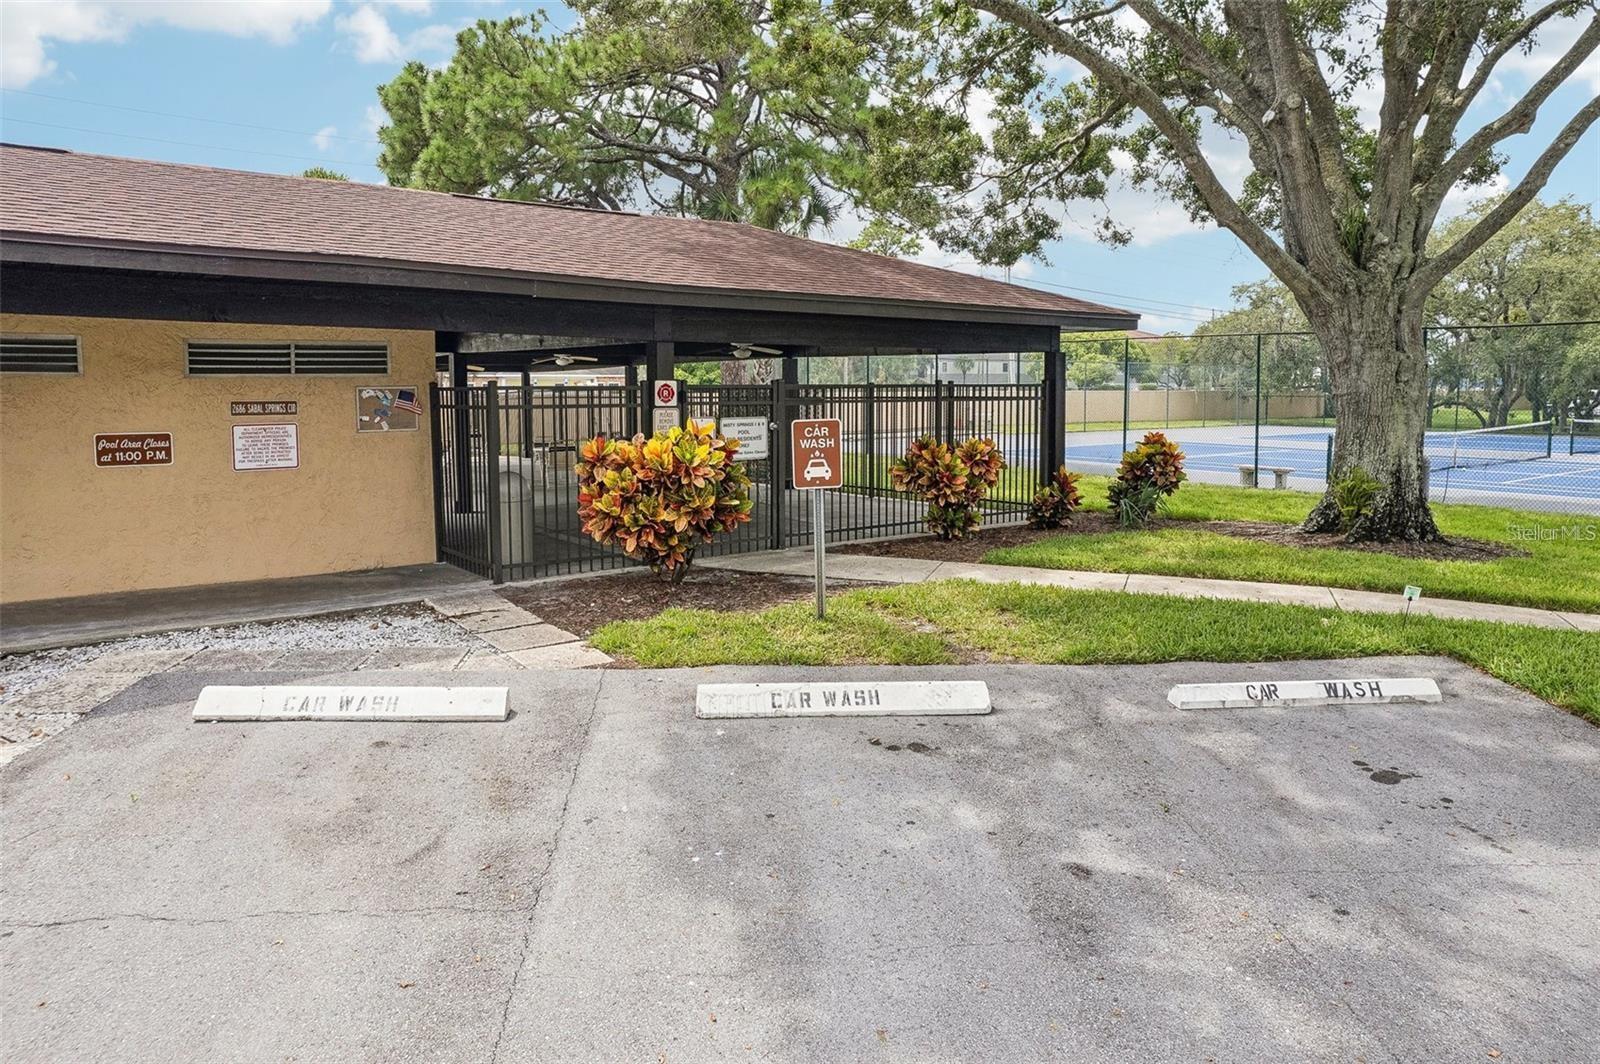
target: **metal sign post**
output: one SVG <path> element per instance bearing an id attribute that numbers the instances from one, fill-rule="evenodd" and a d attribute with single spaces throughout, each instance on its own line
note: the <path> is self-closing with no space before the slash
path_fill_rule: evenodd
<path id="1" fill-rule="evenodd" d="M 791 479 L 796 490 L 812 491 L 812 518 L 813 546 L 816 563 L 816 612 L 819 620 L 825 617 L 825 490 L 843 486 L 842 427 L 839 418 L 797 419 L 791 425 Z"/>
<path id="2" fill-rule="evenodd" d="M 812 494 L 812 525 L 814 545 L 816 586 L 815 591 L 816 615 L 819 620 L 825 618 L 825 558 L 824 497 L 822 492 L 815 490 Z"/>

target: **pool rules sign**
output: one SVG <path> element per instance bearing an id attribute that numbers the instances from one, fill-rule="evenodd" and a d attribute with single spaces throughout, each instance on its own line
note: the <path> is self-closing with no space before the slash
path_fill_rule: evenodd
<path id="1" fill-rule="evenodd" d="M 816 612 L 819 619 L 825 617 L 825 530 L 824 523 L 825 497 L 822 489 L 843 487 L 842 432 L 841 420 L 832 418 L 813 419 L 796 419 L 791 426 L 791 480 L 795 489 L 813 491 L 812 520 L 813 547 L 816 563 Z"/>

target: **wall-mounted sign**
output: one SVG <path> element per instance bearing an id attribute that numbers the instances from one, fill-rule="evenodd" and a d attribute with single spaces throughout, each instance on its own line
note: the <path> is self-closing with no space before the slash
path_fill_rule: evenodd
<path id="1" fill-rule="evenodd" d="M 298 401 L 266 400 L 254 400 L 250 401 L 230 401 L 230 416 L 243 416 L 292 416 L 298 413 Z"/>
<path id="2" fill-rule="evenodd" d="M 407 387 L 384 388 L 361 387 L 357 389 L 357 432 L 414 431 L 418 429 L 422 409 L 417 388 Z"/>
<path id="3" fill-rule="evenodd" d="M 796 419 L 792 424 L 792 469 L 791 474 L 793 486 L 798 489 L 841 488 L 843 481 L 842 444 L 842 430 L 840 419 Z"/>
<path id="4" fill-rule="evenodd" d="M 656 409 L 652 411 L 652 433 L 666 432 L 680 425 L 679 413 L 676 407 Z"/>
<path id="5" fill-rule="evenodd" d="M 678 383 L 674 380 L 655 381 L 653 387 L 654 403 L 655 407 L 676 407 L 678 403 L 679 389 Z"/>
<path id="6" fill-rule="evenodd" d="M 293 424 L 247 424 L 232 426 L 234 471 L 298 468 L 298 449 L 297 426 Z"/>
<path id="7" fill-rule="evenodd" d="M 95 461 L 97 466 L 110 467 L 169 465 L 173 462 L 172 434 L 168 432 L 131 432 L 127 433 L 98 434 L 94 436 Z"/>
<path id="8" fill-rule="evenodd" d="M 756 460 L 769 458 L 769 423 L 767 417 L 730 417 L 721 419 L 720 426 L 721 435 L 731 439 L 737 439 L 740 445 L 736 456 L 741 460 Z"/>

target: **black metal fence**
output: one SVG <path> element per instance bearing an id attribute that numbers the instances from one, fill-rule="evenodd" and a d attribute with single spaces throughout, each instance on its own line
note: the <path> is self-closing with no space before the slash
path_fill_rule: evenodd
<path id="1" fill-rule="evenodd" d="M 1020 521 L 1042 475 L 1042 387 L 1038 385 L 798 385 L 775 382 L 770 385 L 684 386 L 678 416 L 716 422 L 735 417 L 766 420 L 768 454 L 744 459 L 752 480 L 753 520 L 702 549 L 713 555 L 807 544 L 812 536 L 810 500 L 789 482 L 788 425 L 796 418 L 835 417 L 842 421 L 845 467 L 843 488 L 824 493 L 824 524 L 829 542 L 921 532 L 926 506 L 892 488 L 888 467 L 915 438 L 927 434 L 954 445 L 970 437 L 994 437 L 1007 463 L 1000 482 L 981 506 L 987 524 Z M 647 423 L 653 400 L 643 387 L 435 387 L 432 395 L 436 529 L 441 559 L 499 582 L 633 565 L 620 550 L 595 543 L 580 528 L 575 470 L 581 445 L 597 436 L 631 436 Z"/>
<path id="2" fill-rule="evenodd" d="M 436 531 L 441 559 L 498 582 L 628 565 L 620 553 L 595 543 L 581 531 L 575 470 L 582 444 L 598 435 L 633 435 L 640 421 L 638 389 L 607 387 L 486 387 L 449 388 L 434 386 L 432 395 Z"/>

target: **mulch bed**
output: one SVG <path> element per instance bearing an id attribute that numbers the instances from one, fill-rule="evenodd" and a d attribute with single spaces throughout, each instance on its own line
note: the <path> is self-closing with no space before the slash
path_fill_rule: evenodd
<path id="1" fill-rule="evenodd" d="M 929 558 L 945 561 L 980 562 L 987 553 L 998 548 L 1021 546 L 1067 534 L 1084 534 L 1116 531 L 1115 523 L 1104 513 L 1075 515 L 1071 526 L 1048 530 L 1034 530 L 1025 525 L 981 527 L 977 533 L 960 540 L 941 542 L 929 535 L 862 543 L 829 545 L 828 553 L 892 557 Z"/>
<path id="2" fill-rule="evenodd" d="M 810 577 L 745 572 L 693 567 L 683 583 L 673 587 L 646 570 L 630 570 L 602 576 L 586 577 L 499 589 L 499 594 L 549 623 L 586 637 L 610 621 L 648 619 L 670 607 L 697 608 L 725 611 L 750 611 L 792 601 L 811 600 L 816 586 Z M 828 580 L 830 592 L 874 585 L 856 581 Z"/>
<path id="3" fill-rule="evenodd" d="M 552 624 L 585 637 L 610 621 L 647 619 L 672 606 L 728 611 L 758 610 L 772 605 L 811 599 L 815 586 L 811 577 L 694 568 L 682 584 L 674 586 L 641 569 L 499 589 L 501 595 Z M 1347 544 L 1338 534 L 1309 534 L 1279 523 L 1238 521 L 1156 521 L 1150 528 L 1182 527 L 1292 547 L 1319 547 L 1436 560 L 1485 561 L 1528 554 L 1511 546 L 1461 538 L 1444 543 Z M 1105 513 L 1078 514 L 1068 528 L 1035 531 L 1024 525 L 982 528 L 974 537 L 945 543 L 928 536 L 829 546 L 829 553 L 978 562 L 993 549 L 1023 545 L 1052 537 L 1116 531 L 1115 522 Z M 865 582 L 829 580 L 830 592 L 874 585 Z"/>
<path id="4" fill-rule="evenodd" d="M 1221 534 L 1293 547 L 1311 547 L 1349 550 L 1431 560 L 1487 561 L 1503 558 L 1529 556 L 1527 551 L 1507 545 L 1461 537 L 1457 537 L 1444 542 L 1424 543 L 1393 542 L 1389 543 L 1346 543 L 1341 533 L 1309 533 L 1300 531 L 1297 527 L 1266 522 L 1217 521 L 1203 523 L 1204 529 Z"/>
<path id="5" fill-rule="evenodd" d="M 1155 520 L 1149 529 L 1180 528 L 1203 531 L 1291 547 L 1337 549 L 1432 560 L 1489 561 L 1501 558 L 1527 556 L 1528 552 L 1511 546 L 1460 537 L 1441 543 L 1348 543 L 1337 533 L 1305 533 L 1295 526 L 1268 522 Z M 876 542 L 841 545 L 829 548 L 832 553 L 934 559 L 946 561 L 979 562 L 990 550 L 1024 545 L 1059 536 L 1110 532 L 1119 530 L 1109 515 L 1102 513 L 1077 514 L 1069 526 L 1048 530 L 1034 530 L 1024 525 L 981 529 L 975 535 L 959 541 L 941 542 L 928 535 Z"/>

